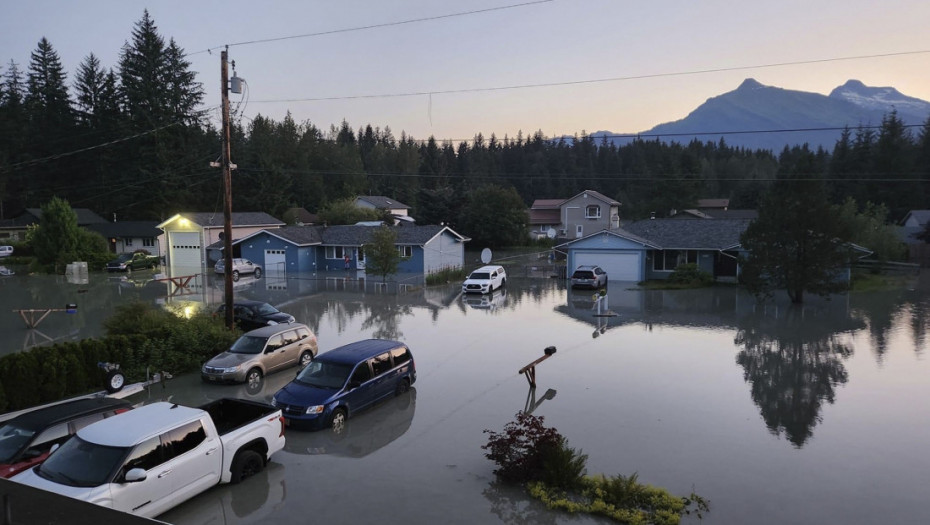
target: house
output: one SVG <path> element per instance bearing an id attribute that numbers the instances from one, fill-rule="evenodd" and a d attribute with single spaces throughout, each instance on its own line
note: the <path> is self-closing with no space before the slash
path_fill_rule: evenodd
<path id="1" fill-rule="evenodd" d="M 581 238 L 588 234 L 603 230 L 615 230 L 620 228 L 619 202 L 592 190 L 587 190 L 567 199 L 541 199 L 534 201 L 529 213 L 530 235 L 535 238 L 547 236 L 550 229 L 554 231 L 555 237 L 563 239 L 572 238 Z"/>
<path id="2" fill-rule="evenodd" d="M 201 273 L 206 265 L 212 265 L 222 252 L 217 250 L 208 252 L 207 247 L 219 241 L 223 241 L 224 225 L 224 215 L 220 213 L 179 213 L 156 226 L 165 232 L 165 248 L 166 264 L 172 274 Z M 240 238 L 264 229 L 274 229 L 282 227 L 284 223 L 264 212 L 233 212 L 231 216 L 232 232 L 233 239 Z"/>
<path id="3" fill-rule="evenodd" d="M 41 223 L 42 211 L 40 208 L 27 208 L 21 214 L 14 218 L 0 221 L 0 239 L 8 239 L 12 241 L 23 241 L 29 226 L 35 225 Z M 85 208 L 73 208 L 77 218 L 77 223 L 79 227 L 86 227 L 93 224 L 107 223 L 104 219 L 90 210 Z"/>
<path id="4" fill-rule="evenodd" d="M 926 266 L 930 265 L 930 244 L 917 237 L 925 231 L 930 220 L 930 210 L 910 210 L 902 220 L 897 232 L 898 238 L 908 246 L 908 259 L 913 262 Z"/>
<path id="5" fill-rule="evenodd" d="M 345 256 L 349 257 L 349 270 L 365 270 L 366 260 L 363 246 L 368 243 L 374 230 L 381 226 L 361 225 L 324 226 L 289 226 L 255 232 L 235 241 L 234 250 L 238 250 L 241 256 L 263 265 L 266 274 L 270 275 L 286 273 L 307 273 L 345 269 Z M 429 225 L 423 226 L 395 227 L 397 249 L 402 258 L 397 273 L 420 273 L 428 275 L 446 269 L 462 269 L 464 262 L 464 245 L 469 239 L 458 234 L 448 227 Z"/>
<path id="6" fill-rule="evenodd" d="M 306 225 L 314 225 L 320 223 L 318 215 L 311 213 L 302 207 L 296 207 L 290 208 L 284 213 L 284 219 L 287 224 L 292 225 L 297 225 L 301 226 Z"/>
<path id="7" fill-rule="evenodd" d="M 382 196 L 358 196 L 355 201 L 356 206 L 363 208 L 372 209 L 388 213 L 395 218 L 395 225 L 399 224 L 401 221 L 409 223 L 415 222 L 413 218 L 409 216 L 408 211 L 410 207 L 393 199 Z"/>
<path id="8" fill-rule="evenodd" d="M 739 237 L 748 226 L 750 220 L 736 219 L 701 220 L 649 219 L 628 224 L 617 230 L 604 230 L 555 247 L 566 252 L 568 269 L 584 264 L 595 264 L 607 270 L 610 280 L 637 281 L 667 278 L 679 264 L 693 263 L 719 280 L 735 280 L 738 272 L 737 257 L 740 247 Z"/>
<path id="9" fill-rule="evenodd" d="M 106 222 L 87 225 L 87 229 L 98 233 L 107 239 L 110 250 L 116 254 L 131 253 L 140 250 L 144 250 L 159 257 L 163 255 L 164 232 L 159 229 L 157 221 L 122 221 L 118 222 Z"/>

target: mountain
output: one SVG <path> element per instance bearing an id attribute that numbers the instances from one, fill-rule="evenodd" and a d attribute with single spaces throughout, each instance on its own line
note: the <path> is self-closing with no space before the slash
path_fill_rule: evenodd
<path id="1" fill-rule="evenodd" d="M 811 130 L 819 128 L 835 128 L 880 125 L 884 116 L 894 110 L 905 124 L 922 125 L 930 116 L 930 102 L 904 95 L 891 87 L 870 87 L 857 80 L 850 80 L 833 90 L 829 96 L 813 93 L 766 86 L 751 78 L 743 81 L 737 89 L 709 99 L 683 119 L 658 125 L 639 134 L 642 138 L 651 139 L 658 135 L 661 140 L 686 143 L 695 138 L 703 142 L 724 140 L 728 145 L 771 150 L 777 153 L 787 145 L 808 143 L 813 150 L 820 146 L 831 151 L 840 135 L 842 129 L 826 130 Z M 598 132 L 591 135 L 599 141 L 604 136 L 618 144 L 629 142 L 630 138 L 611 138 L 611 132 Z M 768 133 L 750 133 L 772 130 Z"/>

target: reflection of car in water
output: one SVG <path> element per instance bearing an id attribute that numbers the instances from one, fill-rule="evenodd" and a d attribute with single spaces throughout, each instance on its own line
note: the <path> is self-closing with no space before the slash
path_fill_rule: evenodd
<path id="1" fill-rule="evenodd" d="M 472 308 L 479 309 L 494 309 L 503 306 L 506 301 L 507 289 L 498 289 L 488 294 L 482 295 L 462 294 L 462 299 L 465 304 Z"/>
<path id="2" fill-rule="evenodd" d="M 340 433 L 335 433 L 329 430 L 323 432 L 307 433 L 288 432 L 284 450 L 291 453 L 312 455 L 327 454 L 356 458 L 361 458 L 387 445 L 401 436 L 410 428 L 415 411 L 416 399 L 416 389 L 412 386 L 408 391 L 389 400 L 376 410 L 372 410 L 346 421 L 344 431 Z"/>

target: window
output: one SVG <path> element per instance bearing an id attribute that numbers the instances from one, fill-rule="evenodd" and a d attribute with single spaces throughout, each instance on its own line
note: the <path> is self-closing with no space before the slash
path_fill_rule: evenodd
<path id="1" fill-rule="evenodd" d="M 125 463 L 122 470 L 122 477 L 130 470 L 136 468 L 141 468 L 147 471 L 156 467 L 162 463 L 162 455 L 163 447 L 159 437 L 154 437 L 136 446 L 128 459 Z"/>
<path id="2" fill-rule="evenodd" d="M 394 366 L 398 366 L 409 361 L 411 359 L 411 355 L 409 351 L 406 347 L 403 347 L 392 350 L 391 353 L 394 362 Z"/>
<path id="3" fill-rule="evenodd" d="M 124 241 L 124 245 L 128 247 L 133 246 L 133 239 L 131 238 L 125 238 Z"/>
<path id="4" fill-rule="evenodd" d="M 697 263 L 697 250 L 660 250 L 653 253 L 653 270 L 658 271 L 673 271 L 678 265 L 688 263 Z"/>
<path id="5" fill-rule="evenodd" d="M 49 444 L 49 445 L 62 442 L 70 435 L 67 423 L 62 423 L 51 427 L 42 432 L 33 442 L 37 444 Z"/>
<path id="6" fill-rule="evenodd" d="M 206 433 L 199 419 L 161 435 L 167 454 L 165 460 L 172 459 L 192 450 L 202 443 L 206 438 Z"/>
<path id="7" fill-rule="evenodd" d="M 297 332 L 299 339 L 304 339 L 309 338 L 311 334 L 309 330 L 305 328 L 298 328 Z"/>
<path id="8" fill-rule="evenodd" d="M 283 347 L 285 343 L 283 336 L 279 334 L 269 338 L 266 348 L 265 352 L 269 353 Z"/>
<path id="9" fill-rule="evenodd" d="M 351 381 L 361 384 L 367 381 L 372 377 L 370 368 L 367 361 L 358 365 L 351 377 Z"/>
<path id="10" fill-rule="evenodd" d="M 374 376 L 377 376 L 391 369 L 392 367 L 390 356 L 390 353 L 385 353 L 376 357 L 371 360 Z"/>
<path id="11" fill-rule="evenodd" d="M 155 239 L 153 238 L 143 238 L 142 241 L 144 247 L 154 247 L 155 243 Z"/>
<path id="12" fill-rule="evenodd" d="M 340 246 L 327 246 L 325 250 L 325 259 L 343 259 L 345 255 L 349 253 L 349 251 L 346 247 Z"/>
<path id="13" fill-rule="evenodd" d="M 591 219 L 597 219 L 601 217 L 601 211 L 600 206 L 596 205 L 588 205 L 585 209 L 585 217 Z"/>
<path id="14" fill-rule="evenodd" d="M 398 254 L 403 258 L 408 258 L 412 257 L 412 246 L 405 245 L 403 246 L 397 246 Z"/>
<path id="15" fill-rule="evenodd" d="M 72 422 L 72 428 L 74 434 L 81 429 L 93 423 L 104 419 L 104 413 L 97 413 L 77 419 Z"/>

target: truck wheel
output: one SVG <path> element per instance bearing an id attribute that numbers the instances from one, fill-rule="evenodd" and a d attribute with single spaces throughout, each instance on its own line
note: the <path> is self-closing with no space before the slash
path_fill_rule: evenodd
<path id="1" fill-rule="evenodd" d="M 334 410 L 331 421 L 331 426 L 333 434 L 340 435 L 345 431 L 346 419 L 347 418 L 345 409 L 341 408 L 338 408 Z"/>
<path id="2" fill-rule="evenodd" d="M 260 268 L 256 268 L 254 272 L 254 278 L 259 280 L 262 274 L 262 270 Z"/>
<path id="3" fill-rule="evenodd" d="M 125 384 L 125 376 L 118 370 L 111 370 L 106 374 L 105 387 L 108 393 L 115 393 L 120 391 Z"/>
<path id="4" fill-rule="evenodd" d="M 253 450 L 243 450 L 238 453 L 234 459 L 231 468 L 231 476 L 230 483 L 235 484 L 262 471 L 264 467 L 264 459 L 259 453 Z"/>

